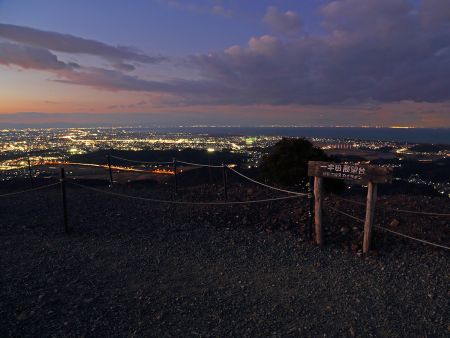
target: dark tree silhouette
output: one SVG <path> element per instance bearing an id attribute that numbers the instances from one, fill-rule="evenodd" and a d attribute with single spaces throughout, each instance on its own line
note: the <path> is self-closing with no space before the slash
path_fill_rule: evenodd
<path id="1" fill-rule="evenodd" d="M 272 149 L 271 153 L 263 158 L 260 168 L 263 176 L 273 182 L 284 185 L 296 185 L 307 182 L 308 161 L 314 160 L 323 161 L 330 161 L 330 158 L 320 149 L 313 146 L 312 143 L 305 139 L 284 138 L 276 143 Z"/>
<path id="2" fill-rule="evenodd" d="M 314 147 L 312 143 L 305 139 L 284 138 L 273 146 L 271 153 L 263 158 L 260 168 L 262 176 L 272 182 L 287 186 L 296 186 L 306 184 L 308 177 L 308 161 L 316 160 L 317 161 L 335 161 L 319 148 Z M 344 185 L 342 181 L 325 179 L 325 188 L 330 191 L 340 191 Z"/>

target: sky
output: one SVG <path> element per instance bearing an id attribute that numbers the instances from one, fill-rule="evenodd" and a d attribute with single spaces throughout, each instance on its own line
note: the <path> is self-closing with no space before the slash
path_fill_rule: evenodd
<path id="1" fill-rule="evenodd" d="M 0 0 L 0 126 L 61 124 L 84 125 L 114 124 L 121 125 L 141 124 L 152 125 L 254 125 L 450 127 L 450 0 L 444 0 L 215 0 L 73 0 Z"/>

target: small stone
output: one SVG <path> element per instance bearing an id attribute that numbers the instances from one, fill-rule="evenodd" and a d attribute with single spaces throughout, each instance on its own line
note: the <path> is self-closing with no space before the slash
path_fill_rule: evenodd
<path id="1" fill-rule="evenodd" d="M 355 335 L 355 329 L 352 327 L 350 327 L 349 332 L 352 337 L 355 337 L 356 333 Z"/>
<path id="2" fill-rule="evenodd" d="M 340 232 L 344 235 L 348 233 L 348 228 L 344 227 L 341 227 Z"/>
<path id="3" fill-rule="evenodd" d="M 20 321 L 26 320 L 27 319 L 27 315 L 25 311 L 21 312 L 17 317 L 17 319 Z"/>
<path id="4" fill-rule="evenodd" d="M 394 219 L 390 222 L 390 226 L 392 227 L 396 227 L 400 224 L 399 220 L 395 219 Z"/>

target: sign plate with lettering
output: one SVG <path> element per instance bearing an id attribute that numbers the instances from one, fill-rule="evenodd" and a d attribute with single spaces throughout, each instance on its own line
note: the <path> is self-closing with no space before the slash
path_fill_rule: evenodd
<path id="1" fill-rule="evenodd" d="M 308 175 L 313 176 L 327 178 L 356 181 L 360 183 L 366 183 L 370 182 L 375 183 L 387 183 L 391 182 L 393 169 L 389 167 L 384 167 L 380 166 L 363 164 L 341 163 L 314 161 L 308 161 Z"/>

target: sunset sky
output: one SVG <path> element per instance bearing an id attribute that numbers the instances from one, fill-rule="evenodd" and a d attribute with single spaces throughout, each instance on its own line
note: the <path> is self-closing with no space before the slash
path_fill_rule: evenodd
<path id="1" fill-rule="evenodd" d="M 230 0 L 226 1 L 162 0 L 82 0 L 72 1 L 50 0 L 0 0 L 0 125 L 91 124 L 151 124 L 290 125 L 325 126 L 344 125 L 450 127 L 450 0 L 309 0 Z"/>

